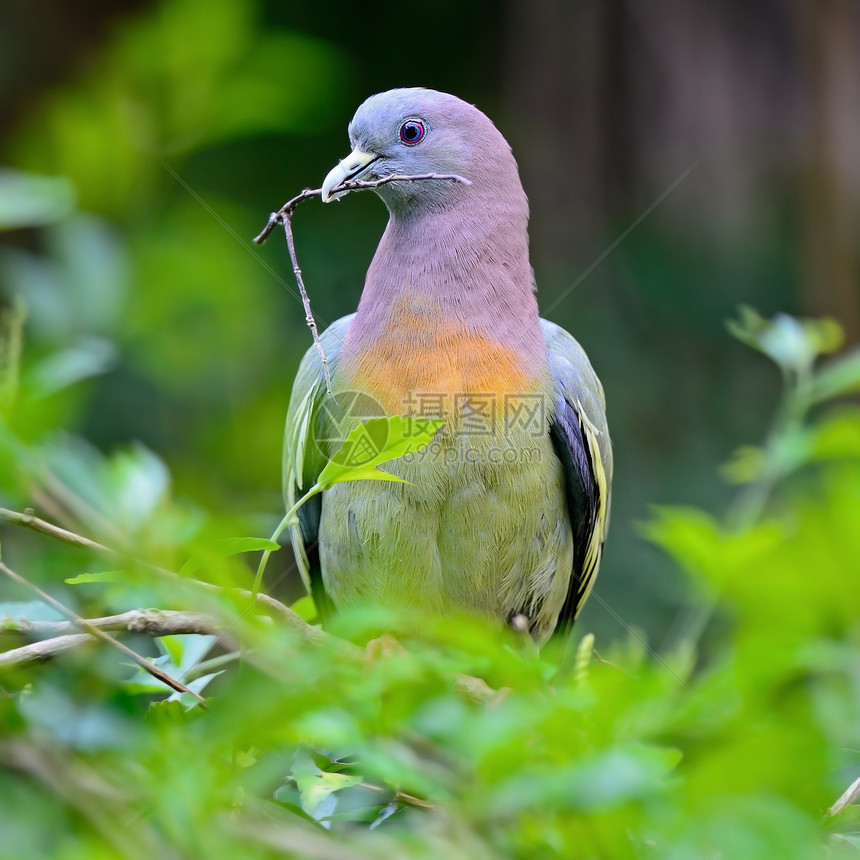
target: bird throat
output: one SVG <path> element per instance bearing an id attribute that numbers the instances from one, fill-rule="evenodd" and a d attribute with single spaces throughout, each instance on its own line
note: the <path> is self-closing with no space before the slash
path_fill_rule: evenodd
<path id="1" fill-rule="evenodd" d="M 483 219 L 446 219 L 440 214 L 409 222 L 390 221 L 369 270 L 358 311 L 344 341 L 340 357 L 339 386 L 360 390 L 376 399 L 386 414 L 414 414 L 459 423 L 477 407 L 488 415 L 500 415 L 521 396 L 528 397 L 546 389 L 548 374 L 546 348 L 539 322 L 525 230 L 496 230 Z"/>

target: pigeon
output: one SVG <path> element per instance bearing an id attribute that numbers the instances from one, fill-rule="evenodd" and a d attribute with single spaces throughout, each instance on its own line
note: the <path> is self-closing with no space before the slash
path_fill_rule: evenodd
<path id="1" fill-rule="evenodd" d="M 344 180 L 378 180 L 388 176 L 458 175 L 468 182 L 399 179 L 375 188 L 390 217 L 369 268 L 357 310 L 326 328 L 320 339 L 330 369 L 333 397 L 327 392 L 325 369 L 317 349 L 310 348 L 300 364 L 290 399 L 284 445 L 284 492 L 288 508 L 310 487 L 351 430 L 370 417 L 398 415 L 439 419 L 444 422 L 427 447 L 384 466 L 406 482 L 353 481 L 336 484 L 303 505 L 291 530 L 297 564 L 323 618 L 352 606 L 378 606 L 405 613 L 416 630 L 425 620 L 480 616 L 527 631 L 539 646 L 557 629 L 568 630 L 594 585 L 608 528 L 613 464 L 603 388 L 582 347 L 565 329 L 539 317 L 528 239 L 529 206 L 509 144 L 485 113 L 455 96 L 425 88 L 399 88 L 371 96 L 357 110 L 348 128 L 352 152 L 330 171 L 321 188 L 324 203 L 342 198 Z"/>

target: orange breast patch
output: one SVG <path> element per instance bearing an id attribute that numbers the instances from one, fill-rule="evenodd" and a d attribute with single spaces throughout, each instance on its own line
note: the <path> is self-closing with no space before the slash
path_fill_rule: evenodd
<path id="1" fill-rule="evenodd" d="M 475 395 L 503 399 L 519 393 L 530 393 L 541 387 L 543 368 L 527 368 L 513 348 L 490 339 L 457 321 L 425 313 L 424 308 L 402 307 L 402 301 L 394 308 L 382 335 L 371 344 L 360 345 L 341 367 L 348 384 L 366 391 L 378 400 L 387 414 L 413 414 L 417 412 L 427 417 L 448 415 L 456 399 Z M 430 404 L 438 401 L 438 410 Z"/>

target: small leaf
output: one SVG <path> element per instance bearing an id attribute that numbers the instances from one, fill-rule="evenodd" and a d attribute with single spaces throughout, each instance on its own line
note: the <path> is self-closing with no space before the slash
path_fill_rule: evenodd
<path id="1" fill-rule="evenodd" d="M 731 454 L 731 459 L 721 467 L 721 471 L 726 480 L 733 484 L 743 484 L 755 482 L 762 476 L 765 464 L 765 453 L 759 446 L 746 445 L 738 448 Z"/>
<path id="2" fill-rule="evenodd" d="M 363 467 L 350 470 L 334 480 L 327 481 L 325 485 L 327 487 L 340 482 L 362 480 L 369 480 L 398 482 L 407 484 L 411 483 L 402 478 L 379 468 L 371 468 Z"/>
<path id="3" fill-rule="evenodd" d="M 242 553 L 268 550 L 272 551 L 276 551 L 280 549 L 280 544 L 267 538 L 251 537 L 237 537 L 216 540 L 215 545 L 218 551 L 225 557 Z"/>
<path id="4" fill-rule="evenodd" d="M 170 657 L 172 666 L 164 666 L 165 670 L 183 675 L 190 669 L 202 660 L 216 642 L 217 637 L 212 635 L 190 633 L 192 634 L 176 634 L 159 637 L 155 640 L 160 649 Z"/>
<path id="5" fill-rule="evenodd" d="M 583 685 L 587 680 L 589 667 L 593 653 L 595 638 L 593 633 L 585 634 L 577 647 L 574 661 L 573 678 L 574 682 L 578 685 Z"/>
<path id="6" fill-rule="evenodd" d="M 312 621 L 318 617 L 318 612 L 313 599 L 312 595 L 305 595 L 293 603 L 290 608 L 305 621 Z"/>
<path id="7" fill-rule="evenodd" d="M 398 477 L 376 469 L 377 465 L 423 450 L 444 422 L 440 419 L 424 419 L 399 416 L 392 416 L 387 418 L 373 418 L 353 429 L 332 459 L 328 462 L 318 478 L 318 483 L 326 488 L 340 482 L 354 480 L 377 480 L 404 481 Z"/>
<path id="8" fill-rule="evenodd" d="M 84 337 L 71 347 L 51 354 L 37 364 L 29 373 L 26 380 L 28 389 L 34 399 L 46 397 L 56 393 L 84 380 L 106 373 L 115 363 L 117 351 L 113 343 L 101 337 Z"/>
<path id="9" fill-rule="evenodd" d="M 253 745 L 246 750 L 238 750 L 235 755 L 235 762 L 238 767 L 245 768 L 252 767 L 258 761 L 261 751 L 261 750 Z"/>
<path id="10" fill-rule="evenodd" d="M 65 578 L 64 583 L 73 585 L 95 583 L 110 583 L 121 582 L 127 579 L 128 575 L 126 571 L 118 570 L 94 572 L 83 573 L 73 577 Z"/>
<path id="11" fill-rule="evenodd" d="M 810 428 L 811 459 L 822 461 L 842 459 L 860 459 L 860 410 L 852 408 L 826 417 Z"/>
<path id="12" fill-rule="evenodd" d="M 157 727 L 163 727 L 175 725 L 182 725 L 197 717 L 200 712 L 186 709 L 180 701 L 164 699 L 150 704 L 144 716 L 145 721 Z"/>
<path id="13" fill-rule="evenodd" d="M 726 321 L 727 329 L 737 339 L 768 356 L 783 369 L 797 372 L 808 371 L 818 356 L 836 350 L 842 343 L 842 330 L 834 320 L 827 318 L 816 320 L 800 320 L 786 314 L 777 314 L 770 320 L 766 320 L 751 308 L 743 305 L 739 310 L 739 319 Z"/>
<path id="14" fill-rule="evenodd" d="M 185 642 L 182 637 L 175 635 L 166 635 L 157 638 L 155 641 L 162 653 L 167 655 L 174 666 L 178 667 L 182 665 Z"/>
<path id="15" fill-rule="evenodd" d="M 399 805 L 395 802 L 391 802 L 380 810 L 375 820 L 370 824 L 369 829 L 374 830 L 382 824 L 399 810 Z"/>
<path id="16" fill-rule="evenodd" d="M 849 353 L 831 361 L 817 373 L 812 386 L 812 398 L 816 403 L 860 391 L 860 350 L 855 350 Z"/>
<path id="17" fill-rule="evenodd" d="M 207 556 L 206 551 L 213 551 L 217 558 L 222 559 L 244 553 L 260 551 L 274 552 L 281 548 L 280 544 L 268 538 L 252 537 L 231 537 L 217 540 L 212 544 L 206 546 L 204 551 L 191 556 L 182 566 L 179 572 L 182 577 L 191 577 L 198 571 L 204 568 L 210 560 Z"/>

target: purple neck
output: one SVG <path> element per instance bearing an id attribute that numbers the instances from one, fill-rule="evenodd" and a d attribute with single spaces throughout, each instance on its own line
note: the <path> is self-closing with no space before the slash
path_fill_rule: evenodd
<path id="1" fill-rule="evenodd" d="M 400 214 L 394 210 L 369 268 L 358 310 L 345 342 L 346 354 L 358 355 L 365 345 L 372 345 L 388 331 L 403 311 L 414 322 L 417 314 L 428 336 L 453 322 L 471 328 L 478 335 L 516 350 L 525 365 L 536 370 L 546 364 L 546 349 L 539 323 L 533 278 L 528 255 L 528 205 L 511 156 L 510 163 L 473 173 L 471 186 L 450 186 L 450 191 L 423 210 Z"/>

